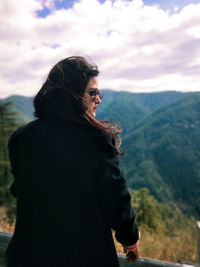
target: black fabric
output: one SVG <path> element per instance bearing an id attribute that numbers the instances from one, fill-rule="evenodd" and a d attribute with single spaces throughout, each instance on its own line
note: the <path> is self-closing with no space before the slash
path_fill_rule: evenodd
<path id="1" fill-rule="evenodd" d="M 17 197 L 17 217 L 15 231 L 7 250 L 7 267 L 46 267 L 50 266 L 63 267 L 119 267 L 112 236 L 111 229 L 116 230 L 115 234 L 118 241 L 126 245 L 135 244 L 138 239 L 138 231 L 135 221 L 135 214 L 130 204 L 130 197 L 124 177 L 119 167 L 119 161 L 113 138 L 109 134 L 104 134 L 90 127 L 73 124 L 65 124 L 57 121 L 49 121 L 38 119 L 20 128 L 14 132 L 9 141 L 9 152 L 13 174 L 15 179 L 11 187 L 11 193 Z"/>

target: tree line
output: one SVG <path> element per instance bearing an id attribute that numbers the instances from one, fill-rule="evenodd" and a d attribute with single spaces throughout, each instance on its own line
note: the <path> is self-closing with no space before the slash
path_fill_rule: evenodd
<path id="1" fill-rule="evenodd" d="M 8 152 L 8 142 L 9 138 L 14 130 L 19 126 L 18 121 L 17 113 L 10 110 L 12 110 L 13 102 L 8 101 L 10 102 L 1 103 L 0 106 L 0 206 L 4 206 L 6 209 L 7 218 L 10 223 L 14 220 L 15 209 L 16 207 L 16 203 L 15 199 L 11 196 L 10 191 L 10 186 L 12 182 L 13 178 L 11 172 L 11 171 Z"/>

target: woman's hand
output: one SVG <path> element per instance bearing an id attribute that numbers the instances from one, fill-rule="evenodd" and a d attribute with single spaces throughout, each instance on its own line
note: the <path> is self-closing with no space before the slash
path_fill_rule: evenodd
<path id="1" fill-rule="evenodd" d="M 136 262 L 138 260 L 139 256 L 139 251 L 137 246 L 136 248 L 132 250 L 128 250 L 126 246 L 123 245 L 124 253 L 126 253 L 127 261 L 130 262 Z"/>

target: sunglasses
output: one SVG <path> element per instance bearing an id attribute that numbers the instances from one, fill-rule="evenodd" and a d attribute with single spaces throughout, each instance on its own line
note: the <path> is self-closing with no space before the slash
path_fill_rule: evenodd
<path id="1" fill-rule="evenodd" d="M 92 99 L 92 101 L 95 101 L 97 96 L 99 96 L 100 100 L 104 97 L 103 96 L 102 92 L 99 92 L 101 91 L 97 88 L 90 88 L 88 92 Z"/>

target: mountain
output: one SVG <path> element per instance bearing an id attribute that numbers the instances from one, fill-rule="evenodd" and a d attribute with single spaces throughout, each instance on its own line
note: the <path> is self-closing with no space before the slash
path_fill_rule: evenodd
<path id="1" fill-rule="evenodd" d="M 97 114 L 97 119 L 104 120 L 110 120 L 116 122 L 123 130 L 122 134 L 125 135 L 131 130 L 138 127 L 139 123 L 145 118 L 149 115 L 153 113 L 158 107 L 161 107 L 174 102 L 184 97 L 184 93 L 172 91 L 167 92 L 153 93 L 146 94 L 146 93 L 117 92 L 109 90 L 104 90 L 104 97 L 102 102 L 98 109 Z"/>
<path id="2" fill-rule="evenodd" d="M 141 125 L 131 133 L 125 136 L 122 143 L 127 150 L 126 156 L 123 160 L 123 168 L 127 178 L 128 184 L 131 188 L 138 189 L 142 187 L 148 187 L 153 195 L 159 200 L 164 202 L 169 201 L 176 201 L 181 208 L 187 211 L 192 210 L 198 214 L 200 214 L 200 135 L 200 93 L 186 95 L 178 101 L 157 110 L 145 119 Z"/>
<path id="3" fill-rule="evenodd" d="M 0 99 L 0 104 L 6 102 L 13 102 L 14 106 L 13 104 L 12 110 L 13 112 L 17 112 L 18 113 L 17 115 L 19 119 L 19 123 L 22 124 L 26 123 L 32 120 L 33 120 L 33 103 L 32 105 L 33 98 L 29 97 L 22 96 L 18 95 L 12 95 L 12 96 L 2 99 Z"/>
<path id="4" fill-rule="evenodd" d="M 185 93 L 175 92 L 173 91 L 169 92 L 151 93 L 147 94 L 143 93 L 117 92 L 110 90 L 103 90 L 104 97 L 100 106 L 97 111 L 97 119 L 104 120 L 111 120 L 117 123 L 124 130 L 122 134 L 128 133 L 130 129 L 135 128 L 146 116 L 150 114 L 159 107 L 172 103 L 183 97 Z M 13 95 L 4 99 L 0 99 L 0 103 L 10 101 L 14 102 L 13 111 L 18 112 L 19 122 L 26 123 L 34 119 L 33 112 L 34 111 L 32 102 L 34 98 L 17 95 Z"/>
<path id="5" fill-rule="evenodd" d="M 160 92 L 161 93 L 139 94 L 124 92 L 116 92 L 109 90 L 105 90 L 103 100 L 97 111 L 97 119 L 107 120 L 111 120 L 119 124 L 124 129 L 122 137 L 123 146 L 126 150 L 126 155 L 122 159 L 122 165 L 129 187 L 135 189 L 139 189 L 143 187 L 148 187 L 151 193 L 158 201 L 167 203 L 172 202 L 176 202 L 181 209 L 187 212 L 200 215 L 200 138 L 200 93 Z M 25 123 L 33 119 L 33 112 L 32 99 L 27 97 L 17 96 L 12 96 L 5 99 L 1 99 L 0 102 L 10 101 L 14 101 L 14 111 L 18 111 L 21 123 Z"/>

